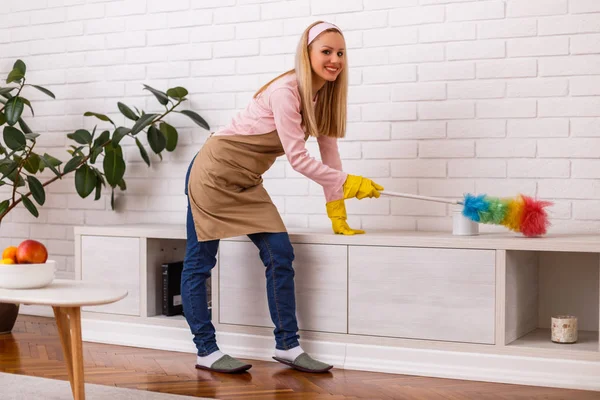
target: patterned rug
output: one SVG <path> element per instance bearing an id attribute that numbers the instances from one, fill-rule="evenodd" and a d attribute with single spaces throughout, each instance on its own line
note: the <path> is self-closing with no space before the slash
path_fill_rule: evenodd
<path id="1" fill-rule="evenodd" d="M 69 400 L 73 399 L 69 381 L 58 380 L 5 373 L 0 373 L 0 399 L 5 400 Z M 199 400 L 210 400 L 206 398 L 184 396 L 114 387 L 86 383 L 85 388 L 86 400 Z"/>

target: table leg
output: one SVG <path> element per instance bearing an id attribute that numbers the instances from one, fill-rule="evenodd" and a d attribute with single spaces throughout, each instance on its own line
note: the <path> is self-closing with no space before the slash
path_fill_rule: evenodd
<path id="1" fill-rule="evenodd" d="M 70 381 L 74 400 L 85 400 L 83 359 L 81 327 L 80 307 L 53 307 L 58 327 Z"/>
<path id="2" fill-rule="evenodd" d="M 57 324 L 58 331 L 64 356 L 70 384 L 74 396 L 73 385 L 73 361 L 71 351 L 71 336 L 70 332 L 69 319 L 67 314 L 64 308 L 53 306 L 54 313 Z"/>

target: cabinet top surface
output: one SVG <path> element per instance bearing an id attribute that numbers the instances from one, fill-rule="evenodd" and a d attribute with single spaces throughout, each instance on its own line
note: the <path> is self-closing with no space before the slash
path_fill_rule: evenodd
<path id="1" fill-rule="evenodd" d="M 600 252 L 600 234 L 550 234 L 536 238 L 528 238 L 516 233 L 509 232 L 503 233 L 481 233 L 475 236 L 456 236 L 448 232 L 401 231 L 387 230 L 369 230 L 366 234 L 350 236 L 336 235 L 326 229 L 316 229 L 292 228 L 288 231 L 293 243 L 368 246 L 399 246 L 449 248 L 555 251 Z M 136 237 L 162 239 L 186 239 L 185 225 L 175 225 L 137 224 L 131 225 L 97 226 L 81 226 L 75 227 L 75 235 L 83 235 L 125 237 Z M 248 241 L 247 237 L 236 237 L 223 240 L 234 241 Z"/>

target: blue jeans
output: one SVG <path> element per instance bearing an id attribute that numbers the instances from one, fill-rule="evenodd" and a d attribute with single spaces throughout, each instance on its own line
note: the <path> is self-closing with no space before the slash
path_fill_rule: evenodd
<path id="1" fill-rule="evenodd" d="M 280 233 L 256 233 L 247 235 L 259 250 L 260 257 L 266 268 L 265 272 L 268 303 L 271 317 L 275 327 L 274 332 L 277 349 L 284 350 L 290 349 L 299 345 L 299 340 L 297 321 L 295 311 L 294 271 L 292 265 L 294 258 L 294 252 L 287 232 Z M 199 356 L 206 356 L 219 349 L 216 343 L 215 329 L 210 319 L 207 302 L 206 281 L 211 277 L 211 270 L 215 266 L 219 240 L 198 241 L 190 206 L 189 197 L 186 222 L 187 234 L 187 242 L 181 281 L 181 288 L 182 300 L 185 317 L 190 327 Z M 193 159 L 186 176 L 186 183 L 185 194 L 189 194 L 187 188 Z"/>

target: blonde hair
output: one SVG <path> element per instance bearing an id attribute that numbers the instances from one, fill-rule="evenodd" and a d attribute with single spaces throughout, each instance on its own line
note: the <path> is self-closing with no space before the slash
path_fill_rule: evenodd
<path id="1" fill-rule="evenodd" d="M 312 102 L 312 69 L 310 61 L 310 52 L 312 44 L 307 46 L 309 30 L 324 21 L 317 21 L 306 28 L 301 37 L 297 48 L 295 60 L 295 69 L 287 71 L 268 82 L 255 93 L 254 98 L 264 91 L 270 84 L 280 78 L 295 72 L 301 101 L 302 124 L 310 136 L 326 136 L 340 138 L 345 137 L 347 112 L 348 72 L 347 54 L 344 55 L 344 67 L 334 82 L 326 81 L 325 85 L 320 89 L 314 109 Z M 342 31 L 331 28 L 322 32 L 336 32 L 343 36 Z"/>

